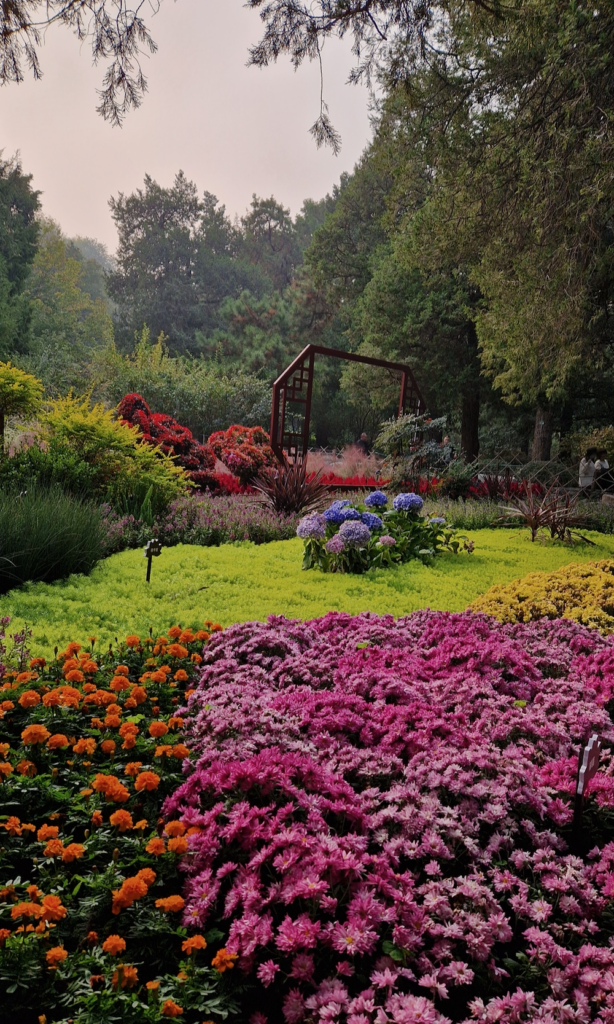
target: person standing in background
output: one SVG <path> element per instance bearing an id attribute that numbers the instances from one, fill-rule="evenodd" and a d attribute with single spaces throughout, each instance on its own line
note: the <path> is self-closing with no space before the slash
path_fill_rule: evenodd
<path id="1" fill-rule="evenodd" d="M 597 449 L 593 447 L 587 450 L 580 463 L 579 470 L 579 486 L 585 493 L 589 493 L 593 489 L 595 474 L 595 458 L 597 454 Z"/>

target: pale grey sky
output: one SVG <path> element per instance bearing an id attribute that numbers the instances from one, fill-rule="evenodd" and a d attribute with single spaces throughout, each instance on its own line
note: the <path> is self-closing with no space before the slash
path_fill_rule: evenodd
<path id="1" fill-rule="evenodd" d="M 166 0 L 149 24 L 160 50 L 143 62 L 150 87 L 141 107 L 129 114 L 122 129 L 110 127 L 95 111 L 103 67 L 92 68 L 91 51 L 60 26 L 50 30 L 40 53 L 44 79 L 0 88 L 0 145 L 6 156 L 20 149 L 24 170 L 33 173 L 33 185 L 42 191 L 43 212 L 57 220 L 66 234 L 95 236 L 114 250 L 117 239 L 107 204 L 110 196 L 138 188 L 147 172 L 162 185 L 169 185 L 180 168 L 203 190 L 215 193 L 231 215 L 244 213 L 254 192 L 263 197 L 273 195 L 296 214 L 304 198 L 321 198 L 345 170 L 350 171 L 370 138 L 367 90 L 345 84 L 353 60 L 348 43 L 328 42 L 324 51 L 325 95 L 333 122 L 343 137 L 343 149 L 336 159 L 327 149 L 318 150 L 307 131 L 319 113 L 319 67 L 307 63 L 295 73 L 286 59 L 264 70 L 246 67 L 248 45 L 259 39 L 261 23 L 256 13 L 245 9 L 240 0 Z"/>

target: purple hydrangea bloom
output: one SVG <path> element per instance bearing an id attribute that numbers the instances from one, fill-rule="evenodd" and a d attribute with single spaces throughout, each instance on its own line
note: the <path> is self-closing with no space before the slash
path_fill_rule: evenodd
<path id="1" fill-rule="evenodd" d="M 370 512 L 365 512 L 361 514 L 361 521 L 371 530 L 378 530 L 383 528 L 383 523 L 380 517 Z"/>
<path id="2" fill-rule="evenodd" d="M 338 533 L 325 544 L 326 551 L 330 554 L 340 554 L 345 548 L 345 544 L 343 539 Z"/>
<path id="3" fill-rule="evenodd" d="M 368 507 L 381 507 L 387 504 L 388 499 L 384 492 L 377 490 L 366 497 L 364 504 Z"/>
<path id="4" fill-rule="evenodd" d="M 327 522 L 324 516 L 319 513 L 311 513 L 300 520 L 296 530 L 297 536 L 303 539 L 323 539 L 325 536 Z"/>
<path id="5" fill-rule="evenodd" d="M 396 544 L 396 540 L 389 535 L 384 535 L 379 538 L 378 545 L 385 547 L 391 547 Z"/>
<path id="6" fill-rule="evenodd" d="M 402 493 L 396 496 L 393 501 L 393 507 L 395 511 L 413 511 L 417 512 L 421 510 L 423 506 L 423 501 L 419 496 L 412 492 L 408 493 Z"/>
<path id="7" fill-rule="evenodd" d="M 335 506 L 336 505 L 332 505 L 327 509 L 325 510 L 323 514 L 327 522 L 339 525 L 345 521 L 345 518 L 343 509 Z"/>
<path id="8" fill-rule="evenodd" d="M 371 536 L 370 530 L 365 524 L 360 521 L 347 521 L 341 525 L 338 536 L 342 538 L 347 547 L 361 547 L 367 544 Z"/>

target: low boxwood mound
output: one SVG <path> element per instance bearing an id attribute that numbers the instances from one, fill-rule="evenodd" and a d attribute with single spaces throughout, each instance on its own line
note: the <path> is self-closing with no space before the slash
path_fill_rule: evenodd
<path id="1" fill-rule="evenodd" d="M 208 643 L 195 691 L 189 698 L 185 729 L 193 756 L 188 779 L 166 803 L 164 813 L 189 827 L 184 924 L 223 929 L 225 950 L 249 985 L 240 1019 L 255 1023 L 446 1024 L 453 1021 L 612 1021 L 614 1001 L 611 895 L 614 891 L 614 764 L 607 748 L 589 798 L 583 838 L 571 836 L 577 750 L 592 730 L 611 744 L 614 732 L 606 706 L 614 691 L 614 641 L 569 620 L 503 626 L 482 616 L 420 612 L 404 619 L 332 614 L 305 624 L 280 618 L 234 626 Z"/>
<path id="2" fill-rule="evenodd" d="M 502 622 L 527 622 L 545 617 L 552 619 L 562 617 L 573 619 L 606 633 L 614 632 L 614 560 L 603 560 L 597 562 L 567 565 L 552 573 L 532 573 L 521 579 L 494 586 L 472 603 L 472 609 L 492 615 Z"/>

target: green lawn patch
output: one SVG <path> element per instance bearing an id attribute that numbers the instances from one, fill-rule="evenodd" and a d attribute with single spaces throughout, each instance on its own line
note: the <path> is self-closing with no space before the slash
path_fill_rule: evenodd
<path id="1" fill-rule="evenodd" d="M 372 571 L 362 576 L 326 574 L 301 570 L 302 542 L 296 539 L 257 546 L 247 543 L 210 548 L 182 545 L 165 549 L 153 563 L 151 584 L 145 582 L 146 562 L 140 549 L 115 554 L 98 565 L 89 577 L 73 576 L 64 582 L 30 584 L 0 598 L 0 614 L 13 616 L 12 625 L 33 624 L 35 650 L 45 652 L 72 639 L 81 641 L 94 634 L 102 644 L 135 632 L 145 636 L 151 626 L 157 633 L 178 622 L 184 626 L 198 626 L 207 618 L 225 625 L 255 619 L 264 620 L 270 613 L 305 619 L 322 615 L 331 610 L 401 615 L 426 607 L 440 610 L 461 611 L 494 583 L 505 583 L 534 571 L 551 571 L 571 562 L 593 561 L 614 556 L 614 537 L 594 533 L 588 534 L 597 546 L 531 542 L 526 530 L 475 530 L 468 534 L 477 544 L 474 555 L 443 553 L 430 568 L 416 561 L 391 569 Z"/>

